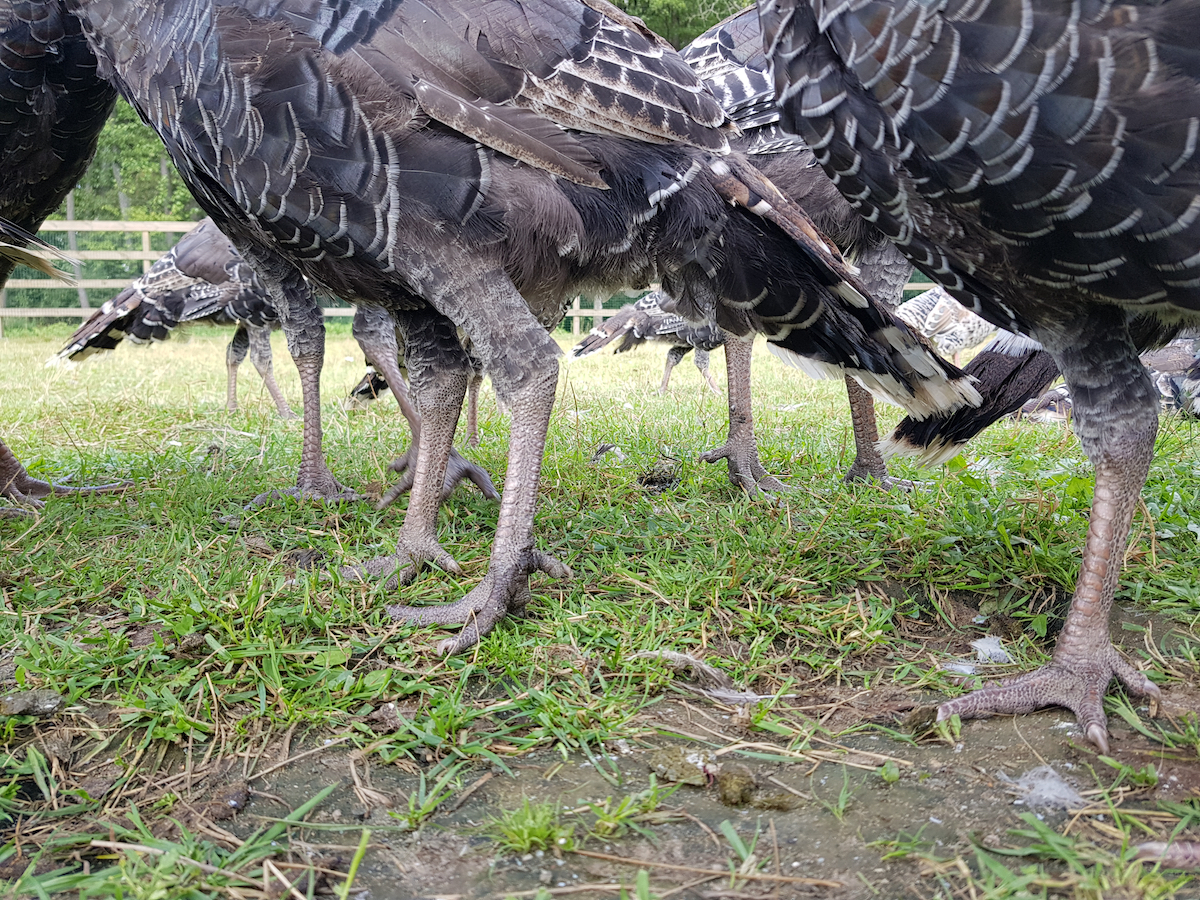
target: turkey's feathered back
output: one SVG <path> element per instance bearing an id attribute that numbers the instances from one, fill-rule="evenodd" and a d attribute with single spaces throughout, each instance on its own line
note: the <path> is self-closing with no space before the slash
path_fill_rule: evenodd
<path id="1" fill-rule="evenodd" d="M 34 233 L 48 215 L 57 208 L 82 175 L 95 152 L 100 133 L 116 99 L 116 90 L 97 76 L 96 61 L 82 33 L 80 22 L 60 2 L 34 3 L 0 0 L 0 174 L 0 216 Z M 0 286 L 14 268 L 11 261 L 0 256 Z"/>
<path id="2" fill-rule="evenodd" d="M 1073 317 L 1069 296 L 1157 311 L 1200 309 L 1200 159 L 1195 152 L 1200 114 L 1200 66 L 1193 43 L 1200 28 L 1200 2 L 1188 0 L 1124 7 L 1087 3 L 996 0 L 970 6 L 860 0 L 823 4 L 786 0 L 760 6 L 786 126 L 804 137 L 832 178 L 862 213 L 959 299 L 997 325 L 1017 331 Z"/>
<path id="3" fill-rule="evenodd" d="M 721 109 L 675 53 L 573 0 L 407 3 L 397 7 L 290 0 L 209 7 L 202 2 L 157 4 L 130 0 L 115 21 L 100 0 L 71 0 L 91 29 L 101 57 L 115 66 L 124 90 L 160 133 L 190 186 L 227 233 L 278 252 L 336 295 L 395 307 L 440 303 L 467 330 L 486 313 L 446 295 L 455 271 L 491 266 L 506 273 L 542 324 L 557 322 L 569 293 L 661 280 L 699 317 L 714 314 L 726 329 L 763 328 L 792 353 L 815 356 L 820 367 L 858 366 L 892 396 L 907 403 L 926 379 L 953 380 L 925 352 L 886 316 L 862 302 L 835 250 L 804 223 L 785 235 L 784 199 L 764 182 L 758 195 L 744 186 L 762 177 L 737 157 L 719 165 L 710 150 L 726 148 Z M 955 388 L 939 400 L 926 396 L 913 407 L 918 413 L 973 398 L 973 390 Z M 526 354 L 499 345 L 480 351 L 488 366 Z M 560 161 L 568 156 L 592 172 L 572 178 Z M 149 48 L 128 58 L 127 46 Z M 529 140 L 514 144 L 513 128 Z M 528 163 L 516 166 L 502 152 Z"/>
<path id="4" fill-rule="evenodd" d="M 681 51 L 681 55 L 700 75 L 742 133 L 730 141 L 734 147 L 750 156 L 754 164 L 786 195 L 802 206 L 812 217 L 817 227 L 847 253 L 861 255 L 884 244 L 885 238 L 861 218 L 822 172 L 802 139 L 780 127 L 780 113 L 766 55 L 763 51 L 763 38 L 755 8 L 749 7 L 707 30 Z M 884 285 L 868 285 L 873 292 Z M 891 297 L 875 297 L 892 304 Z"/>
<path id="5" fill-rule="evenodd" d="M 785 152 L 805 149 L 803 141 L 779 128 L 779 114 L 755 9 L 751 7 L 715 25 L 680 51 L 681 55 L 704 81 L 741 133 L 732 142 L 736 148 L 750 154 Z"/>

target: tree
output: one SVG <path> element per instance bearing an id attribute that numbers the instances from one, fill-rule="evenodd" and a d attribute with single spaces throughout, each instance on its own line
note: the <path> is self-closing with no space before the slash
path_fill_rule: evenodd
<path id="1" fill-rule="evenodd" d="M 161 142 L 152 130 L 143 123 L 131 107 L 121 100 L 101 135 L 96 157 L 75 191 L 75 217 L 85 219 L 173 220 L 197 220 L 203 216 L 169 160 Z"/>
<path id="2" fill-rule="evenodd" d="M 741 0 L 614 0 L 626 11 L 641 18 L 649 28 L 665 38 L 676 48 L 681 48 L 710 27 L 730 15 L 744 8 L 747 4 Z"/>

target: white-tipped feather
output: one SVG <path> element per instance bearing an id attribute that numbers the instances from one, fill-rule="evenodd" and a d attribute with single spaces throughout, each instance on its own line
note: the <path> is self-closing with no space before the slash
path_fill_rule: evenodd
<path id="1" fill-rule="evenodd" d="M 842 366 L 820 362 L 795 353 L 769 341 L 766 348 L 786 365 L 799 369 L 809 376 L 815 379 L 843 379 L 846 373 Z"/>
<path id="2" fill-rule="evenodd" d="M 888 437 L 878 442 L 877 446 L 882 456 L 886 459 L 896 456 L 903 456 L 911 458 L 919 465 L 932 466 L 944 464 L 959 454 L 966 445 L 963 443 L 940 440 L 927 447 L 918 447 L 904 440 Z"/>
<path id="3" fill-rule="evenodd" d="M 9 244 L 0 239 L 0 255 L 11 260 L 18 265 L 23 265 L 41 272 L 56 281 L 70 285 L 75 285 L 74 276 L 56 268 L 46 256 L 34 249 Z M 60 253 L 56 258 L 62 258 Z"/>
<path id="4" fill-rule="evenodd" d="M 843 299 L 847 302 L 856 307 L 865 309 L 870 305 L 868 301 L 858 290 L 848 283 L 843 281 L 835 285 L 831 289 L 832 292 Z"/>
<path id="5" fill-rule="evenodd" d="M 769 351 L 787 365 L 800 369 L 811 377 L 819 379 L 841 379 L 849 374 L 875 396 L 902 407 L 915 419 L 919 421 L 932 415 L 951 412 L 964 406 L 978 407 L 983 398 L 967 379 L 920 381 L 916 394 L 895 377 L 852 369 L 848 370 L 841 366 L 812 360 L 772 343 L 768 342 Z"/>
<path id="6" fill-rule="evenodd" d="M 1008 331 L 1001 330 L 982 348 L 980 352 L 990 351 L 1009 356 L 1017 357 L 1045 349 L 1042 345 L 1034 339 L 1024 335 Z"/>

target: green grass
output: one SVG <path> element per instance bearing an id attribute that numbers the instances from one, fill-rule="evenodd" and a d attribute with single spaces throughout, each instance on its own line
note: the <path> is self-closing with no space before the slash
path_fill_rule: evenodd
<path id="1" fill-rule="evenodd" d="M 638 651 L 667 649 L 700 654 L 751 690 L 770 695 L 822 680 L 961 693 L 935 662 L 960 654 L 976 633 L 955 617 L 953 601 L 964 600 L 994 621 L 1012 620 L 1013 670 L 1044 660 L 1077 571 L 1092 483 L 1090 467 L 1066 429 L 1001 422 L 970 447 L 968 462 L 932 472 L 894 463 L 894 473 L 930 483 L 909 495 L 840 483 L 853 448 L 843 387 L 808 380 L 756 348 L 755 423 L 764 463 L 794 488 L 781 502 L 751 502 L 729 485 L 724 469 L 697 463 L 697 454 L 724 441 L 727 410 L 688 363 L 677 368 L 670 395 L 656 394 L 663 358 L 656 348 L 564 366 L 543 469 L 537 540 L 576 572 L 570 583 L 534 577 L 530 618 L 504 623 L 470 655 L 442 661 L 431 652 L 445 632 L 393 625 L 382 608 L 398 598 L 381 587 L 291 576 L 288 551 L 317 550 L 330 562 L 354 561 L 389 552 L 404 509 L 281 503 L 248 513 L 237 527 L 217 521 L 260 491 L 293 483 L 300 423 L 281 423 L 251 366 L 242 368 L 240 412 L 224 411 L 224 331 L 202 330 L 151 348 L 124 347 L 75 367 L 42 367 L 70 330 L 45 328 L 0 342 L 0 435 L 36 476 L 87 481 L 131 478 L 136 485 L 123 496 L 54 499 L 38 520 L 0 520 L 0 667 L 12 685 L 58 690 L 73 710 L 107 711 L 95 745 L 131 763 L 122 777 L 130 782 L 168 748 L 237 750 L 296 724 L 312 738 L 346 735 L 385 762 L 485 761 L 504 770 L 517 755 L 542 747 L 600 756 L 607 742 L 639 734 L 638 714 L 665 695 L 672 674 Z M 1151 676 L 1162 683 L 1196 678 L 1200 642 L 1193 640 L 1200 614 L 1200 429 L 1191 421 L 1167 419 L 1138 515 L 1118 598 L 1150 614 Z M 345 324 L 332 325 L 324 375 L 325 448 L 333 471 L 350 487 L 388 482 L 387 464 L 407 442 L 407 431 L 390 400 L 347 414 L 340 402 L 363 365 Z M 498 507 L 462 489 L 441 511 L 439 539 L 465 570 L 461 578 L 430 570 L 400 594 L 405 602 L 438 603 L 459 598 L 485 571 Z M 14 716 L 4 721 L 9 791 L 0 790 L 0 819 L 46 812 L 24 750 L 32 720 Z M 749 724 L 757 737 L 801 746 L 820 730 L 814 721 L 764 703 Z M 509 425 L 485 390 L 481 411 L 482 445 L 469 453 L 502 483 Z M 1182 752 L 1197 753 L 1196 722 L 1141 722 L 1140 726 Z M 362 718 L 385 699 L 410 710 L 395 733 L 377 735 Z M 665 493 L 649 494 L 637 480 L 665 457 L 677 464 L 679 484 Z M 295 409 L 301 408 L 295 373 L 277 336 L 276 372 Z M 405 814 L 417 828 L 441 793 L 435 776 Z M 74 797 L 80 816 L 111 812 L 100 798 Z M 626 458 L 591 461 L 598 445 L 619 446 Z M 880 408 L 885 429 L 900 413 Z"/>

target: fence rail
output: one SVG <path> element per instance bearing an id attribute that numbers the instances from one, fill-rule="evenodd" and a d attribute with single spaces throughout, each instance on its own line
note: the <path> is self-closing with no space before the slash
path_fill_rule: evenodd
<path id="1" fill-rule="evenodd" d="M 27 319 L 72 317 L 87 318 L 95 312 L 96 306 L 86 305 L 86 289 L 120 290 L 130 282 L 125 279 L 79 279 L 69 284 L 46 278 L 23 278 L 8 281 L 5 289 L 0 289 L 0 336 L 3 336 L 3 322 L 5 318 Z M 69 238 L 81 233 L 98 232 L 140 233 L 142 250 L 101 250 L 71 251 L 68 256 L 79 261 L 141 261 L 145 272 L 163 253 L 151 248 L 151 234 L 183 234 L 195 227 L 195 222 L 179 221 L 50 220 L 41 225 L 40 232 L 66 232 Z M 8 289 L 38 289 L 52 291 L 73 291 L 80 295 L 81 305 L 71 307 L 37 308 L 15 308 L 6 306 L 6 294 Z M 606 308 L 602 300 L 584 301 L 577 296 L 566 312 L 574 335 L 580 334 L 583 319 L 593 319 L 593 325 L 616 314 L 617 308 Z M 324 309 L 326 316 L 347 316 L 352 314 L 352 308 L 328 307 Z M 929 282 L 917 280 L 906 283 L 905 290 L 923 290 L 930 286 Z"/>

